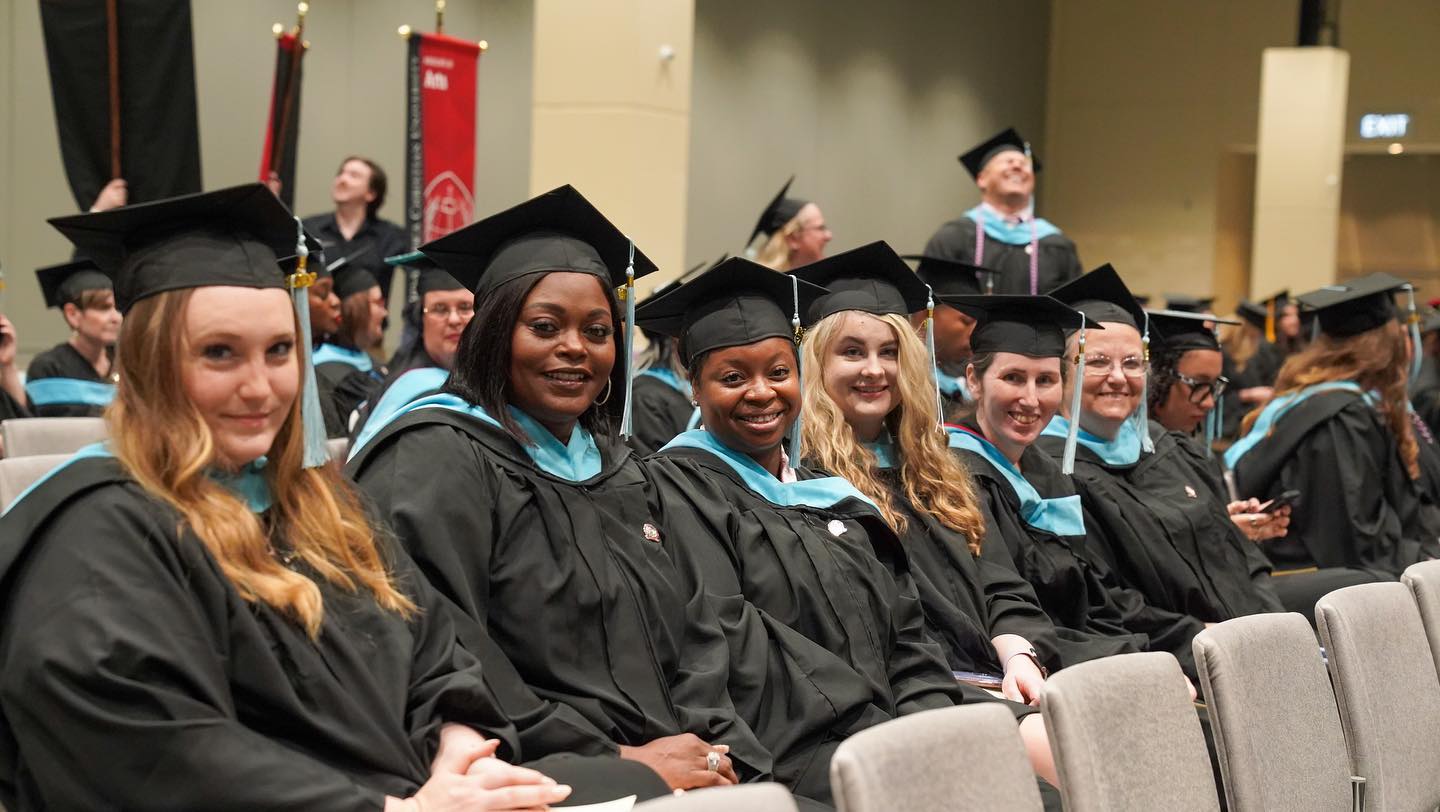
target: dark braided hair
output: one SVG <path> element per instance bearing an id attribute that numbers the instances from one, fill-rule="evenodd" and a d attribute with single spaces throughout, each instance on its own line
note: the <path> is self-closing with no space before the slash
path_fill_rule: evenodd
<path id="1" fill-rule="evenodd" d="M 1147 394 L 1147 407 L 1152 417 L 1168 397 L 1171 390 L 1178 380 L 1178 365 L 1187 350 L 1168 349 L 1163 347 L 1152 347 Z"/>

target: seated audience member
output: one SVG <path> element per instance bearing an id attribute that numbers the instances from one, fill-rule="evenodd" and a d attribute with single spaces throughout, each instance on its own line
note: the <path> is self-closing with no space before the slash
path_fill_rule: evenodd
<path id="1" fill-rule="evenodd" d="M 461 336 L 474 314 L 474 293 L 418 251 L 385 259 L 388 264 L 405 266 L 416 275 L 416 300 L 407 307 L 416 311 L 413 319 L 407 314 L 407 320 L 421 325 L 416 338 L 400 347 L 387 364 L 388 372 L 381 384 L 371 393 L 360 409 L 353 433 L 358 438 L 372 419 L 386 415 L 414 399 L 437 392 L 453 367 Z"/>
<path id="2" fill-rule="evenodd" d="M 1086 315 L 1086 323 L 1104 328 L 1088 332 L 1082 346 L 1077 334 L 1066 351 L 1083 355 L 1079 371 L 1066 385 L 1079 388 L 1078 396 L 1061 400 L 1061 412 L 1045 427 L 1039 446 L 1061 461 L 1072 423 L 1078 423 L 1073 480 L 1081 499 L 1090 552 L 1103 556 L 1120 581 L 1138 590 L 1154 606 L 1213 622 L 1260 612 L 1282 610 L 1270 579 L 1270 563 L 1232 517 L 1220 479 L 1202 475 L 1178 437 L 1146 417 L 1146 359 L 1152 331 L 1148 317 L 1111 266 L 1105 265 L 1054 291 L 1050 295 Z M 1269 538 L 1284 535 L 1284 523 L 1265 515 Z M 1211 351 L 1209 375 L 1219 373 L 1219 353 Z M 1247 527 L 1261 523 L 1259 515 L 1240 520 Z"/>
<path id="3" fill-rule="evenodd" d="M 651 766 L 675 789 L 731 784 L 768 777 L 771 759 L 736 713 L 727 694 L 728 650 L 712 609 L 697 591 L 682 590 L 668 551 L 680 538 L 669 528 L 630 449 L 617 436 L 628 367 L 615 286 L 625 284 L 631 242 L 573 188 L 565 185 L 422 246 L 422 252 L 474 290 L 476 313 L 461 337 L 453 372 L 439 394 L 414 400 L 383 419 L 369 439 L 356 444 L 347 470 L 392 525 L 400 541 L 447 599 L 461 634 L 491 673 L 514 674 L 499 698 L 511 716 L 536 720 L 520 737 L 524 753 L 610 753 Z M 635 248 L 636 276 L 654 271 L 653 263 Z"/>
<path id="4" fill-rule="evenodd" d="M 114 397 L 116 376 L 114 361 L 114 348 L 120 332 L 122 316 L 116 306 L 111 280 L 88 259 L 38 269 L 37 274 L 46 305 L 60 310 L 71 332 L 67 341 L 36 355 L 27 369 L 26 391 L 33 414 L 43 417 L 72 416 L 99 416 Z"/>
<path id="5" fill-rule="evenodd" d="M 971 355 L 970 336 L 974 329 L 975 319 L 959 310 L 944 303 L 940 296 L 971 295 L 987 292 L 996 274 L 986 269 L 964 263 L 921 255 L 903 257 L 917 262 L 915 273 L 930 289 L 931 297 L 921 304 L 933 304 L 933 319 L 929 308 L 923 308 L 910 316 L 917 329 L 923 330 L 926 319 L 931 318 L 936 383 L 941 395 L 942 415 L 944 419 L 958 418 L 966 408 L 970 398 L 965 379 L 965 369 Z"/>
<path id="6" fill-rule="evenodd" d="M 369 271 L 348 263 L 333 265 L 334 293 L 339 298 L 341 318 L 338 330 L 315 350 L 313 359 L 322 394 L 328 396 L 342 422 L 340 437 L 350 430 L 357 409 L 375 393 L 384 378 L 385 368 L 376 364 L 372 354 L 379 350 L 383 339 L 383 325 L 387 312 L 379 285 Z"/>
<path id="7" fill-rule="evenodd" d="M 0 421 L 13 418 L 30 416 L 27 406 L 26 393 L 16 363 L 18 341 L 13 324 L 4 315 L 0 313 Z M 0 446 L 0 456 L 4 455 L 4 449 Z"/>
<path id="8" fill-rule="evenodd" d="M 818 205 L 813 202 L 786 196 L 794 179 L 793 175 L 762 213 L 746 245 L 754 244 L 757 237 L 766 237 L 755 255 L 756 262 L 777 271 L 785 272 L 823 258 L 825 247 L 833 236 Z"/>
<path id="9" fill-rule="evenodd" d="M 1195 674 L 1190 641 L 1204 626 L 1195 618 L 1152 605 L 1140 593 L 1123 585 L 1096 551 L 1089 549 L 1083 508 L 1069 475 L 1035 443 L 1059 408 L 1069 362 L 1062 364 L 1067 345 L 1062 328 L 1080 328 L 1081 314 L 1049 297 L 999 295 L 950 297 L 950 303 L 973 313 L 980 320 L 971 339 L 974 353 L 967 371 L 968 384 L 976 399 L 974 415 L 947 427 L 950 443 L 975 478 L 988 524 L 1006 547 L 1016 568 L 1029 583 L 1059 632 L 1064 666 L 1108 655 L 1146 649 L 1171 652 L 1189 674 Z"/>
<path id="10" fill-rule="evenodd" d="M 497 705 L 476 660 L 458 645 L 440 597 L 367 515 L 359 496 L 325 463 L 319 428 L 303 424 L 303 331 L 278 256 L 295 250 L 296 221 L 264 186 L 257 184 L 51 221 L 114 276 L 118 305 L 129 314 L 117 360 L 125 370 L 110 412 L 111 441 L 86 448 L 19 499 L 0 522 L 0 580 L 6 599 L 0 614 L 0 799 L 8 809 L 369 809 L 404 810 L 540 808 L 572 794 L 541 772 L 505 764 L 519 755 L 517 731 Z M 608 798 L 660 783 L 651 774 L 615 772 L 614 762 L 558 757 L 534 764 L 554 776 L 585 774 Z"/>
<path id="11" fill-rule="evenodd" d="M 1355 577 L 1372 580 L 1397 578 L 1408 565 L 1440 555 L 1440 509 L 1425 492 L 1419 448 L 1407 403 L 1407 338 L 1391 297 L 1406 283 L 1385 274 L 1373 274 L 1303 295 L 1299 300 L 1318 317 L 1319 334 L 1306 348 L 1286 361 L 1275 383 L 1275 396 L 1263 409 L 1245 418 L 1245 435 L 1225 453 L 1240 496 L 1270 499 L 1293 489 L 1301 494 L 1286 537 L 1263 546 L 1278 571 L 1305 568 L 1351 568 Z"/>
<path id="12" fill-rule="evenodd" d="M 979 684 L 991 683 L 1013 701 L 1035 704 L 1046 673 L 1042 660 L 1058 668 L 1056 631 L 998 538 L 987 540 L 984 519 L 969 472 L 949 450 L 937 408 L 931 359 L 908 320 L 913 311 L 925 309 L 928 287 L 882 242 L 823 260 L 795 273 L 832 291 L 812 305 L 810 316 L 816 323 L 807 330 L 802 349 L 806 376 L 803 391 L 806 462 L 810 467 L 843 477 L 871 499 L 903 541 L 924 613 L 927 633 L 941 644 L 950 668 Z"/>
<path id="13" fill-rule="evenodd" d="M 738 709 L 775 756 L 775 774 L 811 798 L 828 799 L 830 758 L 844 737 L 900 715 L 972 701 L 998 701 L 979 689 L 957 683 L 940 647 L 925 634 L 925 620 L 902 543 L 869 498 L 845 480 L 794 466 L 782 443 L 801 418 L 801 387 L 795 338 L 804 312 L 824 290 L 742 259 L 730 259 L 691 282 L 646 304 L 636 322 L 679 339 L 705 428 L 682 433 L 644 465 L 659 489 L 675 541 L 672 554 L 717 610 L 731 643 L 731 693 Z M 1012 704 L 1037 774 L 1056 781 L 1042 721 L 1026 705 Z"/>

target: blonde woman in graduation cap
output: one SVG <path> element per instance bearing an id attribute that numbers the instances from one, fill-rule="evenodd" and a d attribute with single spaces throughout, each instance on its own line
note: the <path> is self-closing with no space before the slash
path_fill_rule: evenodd
<path id="1" fill-rule="evenodd" d="M 388 547 L 353 489 L 328 465 L 308 355 L 307 252 L 318 245 L 299 238 L 298 223 L 263 185 L 256 184 L 51 221 L 114 279 L 115 301 L 127 315 L 116 361 L 123 373 L 109 414 L 111 441 L 84 449 L 17 500 L 0 522 L 0 738 L 0 801 L 7 809 L 252 809 L 415 810 L 536 808 L 564 799 L 571 791 L 536 771 L 512 766 L 520 738 L 492 696 L 476 660 L 459 646 L 440 598 L 409 561 Z M 299 253 L 284 271 L 276 258 Z"/>

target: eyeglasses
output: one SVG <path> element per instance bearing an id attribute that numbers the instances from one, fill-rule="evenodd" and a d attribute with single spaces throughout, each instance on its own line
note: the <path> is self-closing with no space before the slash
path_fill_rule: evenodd
<path id="1" fill-rule="evenodd" d="M 470 303 L 464 303 L 452 308 L 445 305 L 438 305 L 422 309 L 422 312 L 427 315 L 432 315 L 443 321 L 448 319 L 452 313 L 458 314 L 462 318 L 469 318 L 473 316 L 474 312 L 474 306 Z"/>
<path id="2" fill-rule="evenodd" d="M 1143 377 L 1146 372 L 1146 364 L 1141 358 L 1134 356 L 1128 356 L 1117 360 L 1105 355 L 1098 354 L 1086 354 L 1084 362 L 1084 375 L 1091 377 L 1107 377 L 1118 364 L 1123 375 L 1128 378 L 1136 378 Z"/>
<path id="3" fill-rule="evenodd" d="M 1229 382 L 1228 378 L 1222 376 L 1210 381 L 1204 381 L 1195 379 L 1176 372 L 1176 379 L 1190 388 L 1189 401 L 1195 404 L 1200 404 L 1208 397 L 1218 400 L 1223 394 Z"/>

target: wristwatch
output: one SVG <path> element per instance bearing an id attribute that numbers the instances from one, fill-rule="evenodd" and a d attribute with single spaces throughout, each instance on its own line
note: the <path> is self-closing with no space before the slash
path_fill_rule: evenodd
<path id="1" fill-rule="evenodd" d="M 1048 670 L 1042 662 L 1036 649 L 1032 646 L 1029 649 L 1012 653 L 1002 664 L 1002 670 L 1007 667 L 1010 660 L 1018 656 L 1023 656 L 1027 657 L 1034 663 L 1041 673 L 1043 678 L 1048 678 L 1049 674 Z"/>

